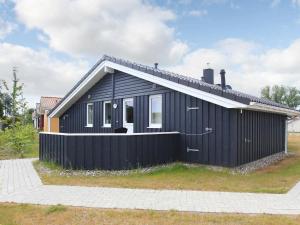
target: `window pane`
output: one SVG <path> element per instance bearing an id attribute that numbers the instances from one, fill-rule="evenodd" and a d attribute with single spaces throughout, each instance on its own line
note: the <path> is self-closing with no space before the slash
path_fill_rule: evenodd
<path id="1" fill-rule="evenodd" d="M 93 124 L 93 105 L 91 104 L 89 105 L 88 106 L 88 124 Z"/>
<path id="2" fill-rule="evenodd" d="M 126 101 L 125 104 L 126 112 L 125 116 L 126 114 L 126 121 L 127 123 L 131 123 L 135 122 L 133 120 L 133 101 Z"/>
<path id="3" fill-rule="evenodd" d="M 105 124 L 111 124 L 111 119 L 112 109 L 112 105 L 109 101 L 109 103 L 105 103 Z"/>
<path id="4" fill-rule="evenodd" d="M 152 98 L 151 101 L 151 123 L 154 124 L 161 124 L 162 118 L 162 107 L 161 98 L 159 97 L 155 98 Z"/>

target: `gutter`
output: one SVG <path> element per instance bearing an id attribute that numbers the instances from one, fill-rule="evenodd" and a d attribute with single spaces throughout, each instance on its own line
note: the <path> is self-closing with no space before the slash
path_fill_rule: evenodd
<path id="1" fill-rule="evenodd" d="M 295 117 L 300 116 L 300 112 L 299 111 L 287 108 L 283 108 L 269 105 L 267 105 L 255 102 L 250 102 L 249 106 L 248 106 L 243 109 L 247 109 L 259 111 L 268 112 L 282 114 L 286 115 L 290 117 Z"/>

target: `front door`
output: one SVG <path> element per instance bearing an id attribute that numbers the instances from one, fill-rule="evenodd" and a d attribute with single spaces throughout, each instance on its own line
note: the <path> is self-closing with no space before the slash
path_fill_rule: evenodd
<path id="1" fill-rule="evenodd" d="M 123 127 L 127 128 L 127 133 L 133 133 L 133 126 L 134 122 L 133 113 L 134 108 L 133 107 L 133 98 L 123 99 Z"/>

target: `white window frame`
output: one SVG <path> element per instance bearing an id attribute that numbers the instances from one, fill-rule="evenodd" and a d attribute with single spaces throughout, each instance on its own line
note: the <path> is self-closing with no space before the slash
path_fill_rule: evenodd
<path id="1" fill-rule="evenodd" d="M 161 102 L 161 120 L 163 119 L 162 116 L 162 95 L 161 94 L 157 95 L 150 95 L 149 98 L 149 113 L 148 111 L 149 115 L 149 127 L 147 128 L 162 128 L 162 120 L 160 124 L 154 124 L 150 122 L 152 122 L 151 119 L 152 109 L 151 100 L 157 98 L 159 98 Z"/>
<path id="2" fill-rule="evenodd" d="M 94 104 L 93 103 L 89 103 L 87 104 L 86 113 L 87 111 L 86 116 L 86 127 L 93 127 L 94 117 Z M 89 114 L 89 110 L 88 110 L 90 105 L 92 105 L 93 109 L 93 120 L 91 124 L 89 123 L 88 118 Z"/>
<path id="3" fill-rule="evenodd" d="M 111 115 L 112 113 L 112 101 L 103 101 L 103 127 L 107 127 L 110 128 L 111 126 L 111 122 L 110 124 L 106 123 L 105 122 L 105 115 L 106 117 L 105 112 L 105 108 L 107 103 L 111 103 Z"/>

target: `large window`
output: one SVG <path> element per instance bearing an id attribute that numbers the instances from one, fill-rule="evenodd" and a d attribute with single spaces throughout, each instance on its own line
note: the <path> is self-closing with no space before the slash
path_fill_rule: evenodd
<path id="1" fill-rule="evenodd" d="M 93 103 L 88 103 L 87 106 L 87 127 L 93 127 L 93 120 L 94 108 Z"/>
<path id="2" fill-rule="evenodd" d="M 161 128 L 162 126 L 162 96 L 160 95 L 154 95 L 149 97 L 149 127 L 152 128 Z"/>
<path id="3" fill-rule="evenodd" d="M 111 101 L 106 101 L 104 102 L 103 103 L 103 127 L 111 127 L 112 110 L 112 105 Z"/>

